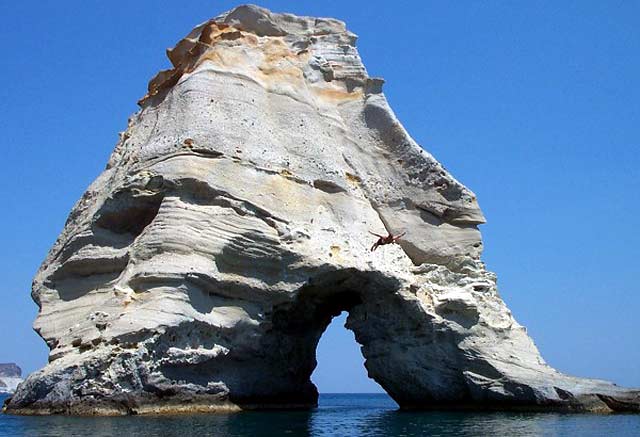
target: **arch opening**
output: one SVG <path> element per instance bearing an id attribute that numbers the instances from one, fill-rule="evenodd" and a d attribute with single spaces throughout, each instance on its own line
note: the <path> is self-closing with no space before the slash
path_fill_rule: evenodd
<path id="1" fill-rule="evenodd" d="M 310 378 L 320 394 L 332 394 L 385 393 L 383 388 L 373 379 L 369 377 L 365 364 L 365 360 L 361 350 L 362 346 L 356 341 L 354 332 L 346 327 L 348 312 L 344 312 L 333 318 L 321 337 L 316 350 L 316 360 L 317 364 Z"/>
<path id="2" fill-rule="evenodd" d="M 280 408 L 308 408 L 317 406 L 318 391 L 311 378 L 317 364 L 316 352 L 320 339 L 333 319 L 344 312 L 348 313 L 346 328 L 353 332 L 357 344 L 361 346 L 362 356 L 367 367 L 371 357 L 376 354 L 377 340 L 381 343 L 389 340 L 378 338 L 386 328 L 385 311 L 389 310 L 399 285 L 397 280 L 376 272 L 363 272 L 353 269 L 323 273 L 313 277 L 295 294 L 295 298 L 274 307 L 271 316 L 271 327 L 262 338 L 260 348 L 266 352 L 259 369 L 254 370 L 260 379 L 252 388 L 250 398 L 244 397 L 236 391 L 231 400 L 240 405 L 267 408 L 271 405 Z M 263 390 L 260 386 L 266 379 L 270 382 Z M 373 372 L 367 372 L 375 380 L 382 385 Z"/>

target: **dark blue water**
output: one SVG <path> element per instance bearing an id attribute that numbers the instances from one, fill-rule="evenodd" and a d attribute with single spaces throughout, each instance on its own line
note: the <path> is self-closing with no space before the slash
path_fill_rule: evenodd
<path id="1" fill-rule="evenodd" d="M 0 415 L 0 436 L 89 436 L 93 437 L 108 436 L 223 436 L 403 436 L 640 436 L 640 415 L 578 415 L 556 414 L 404 412 L 397 411 L 396 404 L 385 394 L 322 394 L 319 408 L 306 412 L 247 412 L 228 414 L 177 416 L 144 416 L 105 418 L 43 417 L 27 417 Z"/>

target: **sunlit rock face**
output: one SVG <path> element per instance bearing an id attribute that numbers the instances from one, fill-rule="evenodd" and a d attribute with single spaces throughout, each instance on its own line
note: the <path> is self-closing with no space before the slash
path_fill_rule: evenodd
<path id="1" fill-rule="evenodd" d="M 51 349 L 48 366 L 30 376 L 7 405 L 7 411 L 28 414 L 122 414 L 280 407 L 311 407 L 317 403 L 317 390 L 310 381 L 318 340 L 332 318 L 345 309 L 349 314 L 347 324 L 361 345 L 368 372 L 403 408 L 516 408 L 579 411 L 638 411 L 638 392 L 625 390 L 603 381 L 571 378 L 547 366 L 523 327 L 516 322 L 496 291 L 496 279 L 480 261 L 482 245 L 477 225 L 485 221 L 473 193 L 452 177 L 434 158 L 415 143 L 395 117 L 382 92 L 382 80 L 369 77 L 355 49 L 356 37 L 338 20 L 278 14 L 253 6 L 242 6 L 196 27 L 167 54 L 174 68 L 157 74 L 117 145 L 106 168 L 73 209 L 63 231 L 34 279 L 33 297 L 41 309 L 34 326 Z M 375 238 L 370 233 L 407 233 L 398 243 L 370 251 Z"/>

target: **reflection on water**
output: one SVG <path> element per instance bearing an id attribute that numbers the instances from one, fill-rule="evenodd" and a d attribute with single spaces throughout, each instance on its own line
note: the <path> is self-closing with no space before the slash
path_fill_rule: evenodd
<path id="1" fill-rule="evenodd" d="M 382 394 L 369 395 L 353 394 L 324 395 L 320 399 L 320 408 L 310 411 L 280 411 L 206 415 L 118 417 L 114 418 L 36 417 L 0 416 L 0 436 L 160 436 L 256 436 L 420 436 L 424 435 L 439 436 L 621 436 L 640 435 L 640 415 L 569 415 L 557 414 L 430 412 L 401 412 L 389 397 Z"/>

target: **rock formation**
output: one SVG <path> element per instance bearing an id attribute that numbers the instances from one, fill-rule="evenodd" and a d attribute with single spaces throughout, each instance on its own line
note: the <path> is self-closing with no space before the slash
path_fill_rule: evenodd
<path id="1" fill-rule="evenodd" d="M 0 394 L 13 393 L 17 387 L 20 382 L 22 382 L 22 370 L 14 363 L 0 363 Z"/>
<path id="2" fill-rule="evenodd" d="M 318 340 L 334 315 L 348 310 L 347 326 L 361 345 L 367 371 L 403 408 L 510 408 L 575 411 L 639 411 L 640 394 L 604 381 L 580 379 L 561 374 L 546 364 L 524 328 L 516 322 L 498 294 L 495 277 L 480 260 L 482 244 L 478 226 L 485 220 L 473 193 L 450 175 L 432 156 L 415 143 L 396 118 L 382 93 L 382 80 L 368 76 L 355 47 L 356 37 L 338 20 L 278 14 L 253 6 L 241 6 L 196 27 L 167 54 L 174 67 L 157 74 L 116 146 L 106 168 L 75 205 L 62 232 L 34 279 L 32 296 L 41 308 L 34 327 L 50 347 L 49 364 L 23 382 L 5 409 L 14 413 L 122 414 L 280 407 L 313 407 L 318 393 L 311 380 Z M 376 239 L 368 233 L 407 232 L 398 244 L 368 250 Z"/>

